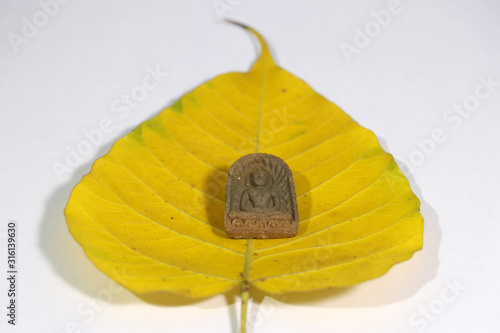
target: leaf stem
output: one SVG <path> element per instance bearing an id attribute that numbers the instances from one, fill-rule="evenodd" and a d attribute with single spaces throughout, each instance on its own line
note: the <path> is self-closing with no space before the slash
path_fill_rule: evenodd
<path id="1" fill-rule="evenodd" d="M 240 329 L 240 333 L 246 333 L 247 319 L 248 304 L 249 296 L 250 296 L 249 289 L 248 290 L 242 290 L 241 297 L 241 310 Z M 249 288 L 249 284 L 248 287 Z"/>
<path id="2" fill-rule="evenodd" d="M 252 255 L 252 251 L 253 239 L 247 239 L 247 250 L 245 256 L 245 263 L 244 270 L 242 274 L 241 295 L 241 310 L 240 329 L 240 333 L 246 333 L 248 303 L 250 296 L 250 284 L 249 280 L 250 270 Z"/>

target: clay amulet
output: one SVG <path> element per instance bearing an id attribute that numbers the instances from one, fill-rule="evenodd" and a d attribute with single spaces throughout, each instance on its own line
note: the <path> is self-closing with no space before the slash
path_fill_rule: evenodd
<path id="1" fill-rule="evenodd" d="M 283 160 L 273 155 L 261 153 L 256 153 L 241 157 L 230 168 L 226 184 L 225 210 L 224 223 L 226 234 L 232 238 L 284 238 L 296 236 L 298 228 L 298 214 L 295 188 L 291 170 Z"/>

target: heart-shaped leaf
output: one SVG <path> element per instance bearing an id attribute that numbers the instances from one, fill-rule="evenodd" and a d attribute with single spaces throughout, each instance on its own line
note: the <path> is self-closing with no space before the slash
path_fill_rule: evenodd
<path id="1" fill-rule="evenodd" d="M 381 148 L 372 132 L 360 126 L 334 104 L 315 92 L 304 82 L 276 65 L 260 35 L 247 26 L 258 38 L 262 48 L 261 56 L 248 73 L 231 73 L 218 76 L 185 95 L 173 105 L 116 142 L 109 153 L 95 162 L 90 173 L 74 188 L 65 212 L 70 231 L 97 267 L 130 290 L 138 293 L 164 290 L 195 297 L 212 296 L 241 285 L 246 300 L 251 285 L 271 294 L 351 285 L 383 275 L 394 264 L 409 258 L 422 247 L 423 220 L 419 212 L 419 202 L 393 158 Z M 244 154 L 263 152 L 278 156 L 287 162 L 294 175 L 300 220 L 298 235 L 292 238 L 247 240 L 227 238 L 224 231 L 224 204 L 225 182 L 230 165 Z"/>

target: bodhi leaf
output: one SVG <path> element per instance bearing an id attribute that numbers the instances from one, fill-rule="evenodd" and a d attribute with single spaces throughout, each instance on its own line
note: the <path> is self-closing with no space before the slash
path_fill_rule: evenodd
<path id="1" fill-rule="evenodd" d="M 395 264 L 408 259 L 422 247 L 423 219 L 419 212 L 419 201 L 392 157 L 381 148 L 372 132 L 360 126 L 334 104 L 315 92 L 304 82 L 275 64 L 265 43 L 258 33 L 246 27 L 259 38 L 262 50 L 261 55 L 249 72 L 223 74 L 196 88 L 154 118 L 141 124 L 129 134 L 117 141 L 108 154 L 96 161 L 91 170 L 73 190 L 65 212 L 70 232 L 98 268 L 132 291 L 140 293 L 164 290 L 194 297 L 204 297 L 222 293 L 240 285 L 245 294 L 253 286 L 271 294 L 351 285 L 383 275 Z M 287 162 L 294 175 L 300 221 L 297 237 L 282 239 L 230 239 L 224 233 L 224 210 L 225 182 L 229 168 L 241 155 L 262 152 L 278 156 Z"/>

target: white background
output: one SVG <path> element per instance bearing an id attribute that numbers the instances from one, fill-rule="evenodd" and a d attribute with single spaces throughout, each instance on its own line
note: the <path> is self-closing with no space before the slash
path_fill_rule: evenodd
<path id="1" fill-rule="evenodd" d="M 384 148 L 394 155 L 421 201 L 425 225 L 424 248 L 410 260 L 392 268 L 385 276 L 348 289 L 287 295 L 276 302 L 257 292 L 249 313 L 254 332 L 500 332 L 499 242 L 500 234 L 499 166 L 500 160 L 500 1 L 491 0 L 476 1 L 454 0 L 402 0 L 382 27 L 373 16 L 390 7 L 389 1 L 274 1 L 254 0 L 162 1 L 74 0 L 51 8 L 53 16 L 47 16 L 38 1 L 3 0 L 0 4 L 0 45 L 1 225 L 0 232 L 2 271 L 6 271 L 6 222 L 17 220 L 19 253 L 18 315 L 16 328 L 6 324 L 7 286 L 5 277 L 0 282 L 1 325 L 14 332 L 237 332 L 239 301 L 236 292 L 204 300 L 193 300 L 169 294 L 138 296 L 124 290 L 118 292 L 108 277 L 95 268 L 67 231 L 63 211 L 71 190 L 115 141 L 195 87 L 221 73 L 248 70 L 259 52 L 250 35 L 240 28 L 219 21 L 221 15 L 251 25 L 264 35 L 278 64 L 304 80 L 378 136 Z M 112 104 L 141 84 L 149 69 L 157 68 L 169 74 L 128 114 L 113 112 Z M 109 119 L 111 129 L 62 175 L 54 172 L 54 163 L 66 164 L 67 155 L 86 140 L 85 131 L 97 130 L 104 119 Z M 359 49 L 349 57 L 342 50 L 348 44 Z M 461 116 L 453 110 L 465 103 L 470 110 Z M 364 28 L 371 29 L 368 39 L 358 36 Z M 431 144 L 433 130 L 442 134 Z M 487 87 L 480 80 L 497 82 Z M 217 12 L 215 4 L 227 4 Z M 475 97 L 477 86 L 482 99 Z M 35 23 L 35 30 L 26 27 Z"/>

